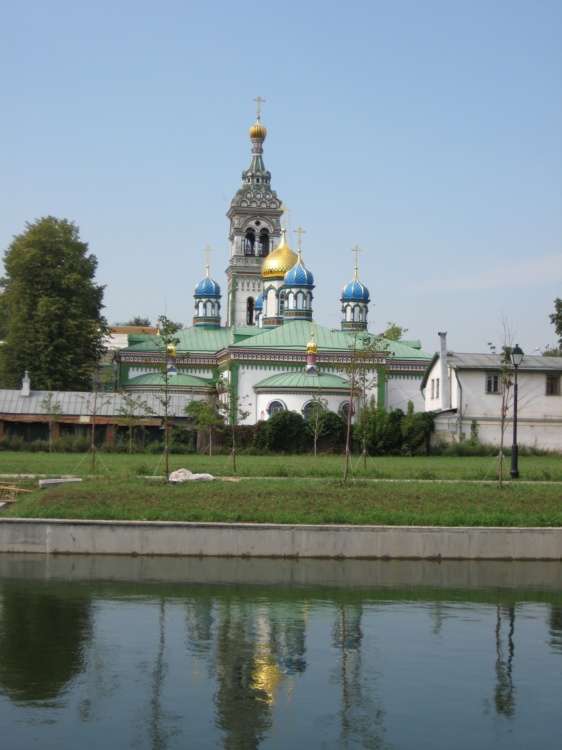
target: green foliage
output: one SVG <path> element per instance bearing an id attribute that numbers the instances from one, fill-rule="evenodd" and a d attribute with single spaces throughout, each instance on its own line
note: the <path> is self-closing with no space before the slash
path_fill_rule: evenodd
<path id="1" fill-rule="evenodd" d="M 401 339 L 405 333 L 407 333 L 408 329 L 400 326 L 392 322 L 388 322 L 386 331 L 382 333 L 382 338 L 393 341 L 397 341 Z"/>
<path id="2" fill-rule="evenodd" d="M 305 451 L 309 442 L 309 436 L 306 429 L 306 423 L 299 414 L 289 411 L 281 411 L 272 415 L 270 419 L 265 422 L 260 430 L 256 432 L 256 441 L 257 447 L 271 451 L 287 453 L 301 453 Z"/>
<path id="3" fill-rule="evenodd" d="M 371 455 L 394 455 L 400 452 L 402 441 L 401 421 L 404 415 L 402 411 L 398 409 L 387 412 L 382 405 L 377 404 L 372 398 L 368 405 L 360 411 L 359 418 L 354 426 L 354 437 L 360 445 L 365 438 L 364 449 Z"/>
<path id="4" fill-rule="evenodd" d="M 558 338 L 558 350 L 550 350 L 544 353 L 553 356 L 559 355 L 562 353 L 562 298 L 557 298 L 554 300 L 555 312 L 549 315 L 551 323 L 554 325 L 556 334 Z"/>
<path id="5" fill-rule="evenodd" d="M 0 324 L 4 325 L 5 343 L 0 349 L 0 377 L 4 388 L 19 388 L 24 370 L 29 371 L 33 386 L 36 390 L 88 390 L 92 374 L 101 358 L 106 322 L 101 314 L 104 287 L 95 284 L 94 279 L 97 263 L 95 256 L 87 254 L 88 245 L 80 240 L 78 228 L 70 221 L 47 217 L 26 225 L 26 231 L 15 237 L 4 256 L 5 278 L 1 280 L 0 307 Z"/>
<path id="6" fill-rule="evenodd" d="M 402 453 L 406 455 L 418 455 L 422 453 L 429 453 L 429 447 L 430 436 L 434 431 L 434 414 L 431 412 L 421 412 L 415 413 L 413 402 L 409 401 L 407 411 L 402 420 L 401 426 L 402 438 Z"/>
<path id="7" fill-rule="evenodd" d="M 339 453 L 343 451 L 345 447 L 346 435 L 346 424 L 343 418 L 337 413 L 330 411 L 323 411 L 319 416 L 319 431 L 322 439 L 321 442 L 322 447 L 327 445 L 332 453 Z"/>
<path id="8" fill-rule="evenodd" d="M 127 326 L 146 327 L 150 327 L 151 323 L 150 318 L 146 317 L 136 316 L 121 325 Z"/>

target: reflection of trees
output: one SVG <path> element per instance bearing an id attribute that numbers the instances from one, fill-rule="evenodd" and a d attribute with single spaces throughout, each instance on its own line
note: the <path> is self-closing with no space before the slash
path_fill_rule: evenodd
<path id="1" fill-rule="evenodd" d="M 562 653 L 562 606 L 552 604 L 550 610 L 550 625 L 549 630 L 551 638 L 550 644 L 555 652 Z"/>
<path id="2" fill-rule="evenodd" d="M 45 584 L 37 588 L 19 585 L 4 585 L 1 590 L 2 602 L 0 613 L 0 690 L 11 699 L 18 702 L 47 700 L 57 698 L 68 682 L 82 671 L 84 663 L 84 651 L 92 633 L 90 603 L 89 597 L 69 597 L 50 590 Z"/>
<path id="3" fill-rule="evenodd" d="M 333 646 L 341 652 L 341 669 L 339 677 L 342 690 L 342 708 L 340 713 L 341 727 L 338 746 L 342 748 L 355 747 L 366 747 L 378 750 L 389 747 L 384 740 L 385 729 L 383 724 L 384 712 L 376 703 L 369 686 L 373 684 L 371 679 L 365 679 L 362 673 L 361 645 L 363 636 L 361 628 L 362 607 L 358 605 L 342 605 L 333 626 Z"/>
<path id="4" fill-rule="evenodd" d="M 220 620 L 217 643 L 217 674 L 219 685 L 216 700 L 218 725 L 227 735 L 223 746 L 228 750 L 251 750 L 258 747 L 266 732 L 271 726 L 268 697 L 265 686 L 255 679 L 254 664 L 257 657 L 255 645 L 249 637 L 246 618 L 231 606 L 225 605 Z"/>
<path id="5" fill-rule="evenodd" d="M 505 635 L 502 635 L 502 607 L 497 605 L 496 636 L 496 661 L 495 668 L 496 674 L 495 705 L 497 713 L 507 716 L 513 716 L 515 709 L 514 687 L 512 676 L 512 672 L 514 653 L 514 630 L 515 614 L 514 605 L 504 608 L 507 618 L 507 650 L 505 646 Z"/>

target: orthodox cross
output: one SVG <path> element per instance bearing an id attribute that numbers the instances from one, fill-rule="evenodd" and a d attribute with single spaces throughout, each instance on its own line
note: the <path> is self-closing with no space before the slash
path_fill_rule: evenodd
<path id="1" fill-rule="evenodd" d="M 265 100 L 260 96 L 253 100 L 256 101 L 258 105 L 257 110 L 257 119 L 259 122 L 260 118 L 261 103 L 265 103 Z"/>
<path id="2" fill-rule="evenodd" d="M 285 230 L 286 230 L 287 216 L 291 209 L 285 205 L 284 204 L 281 208 L 283 212 L 283 225 Z"/>
<path id="3" fill-rule="evenodd" d="M 307 231 L 305 230 L 304 230 L 299 226 L 294 232 L 298 234 L 298 251 L 300 255 L 301 249 L 301 235 Z"/>
<path id="4" fill-rule="evenodd" d="M 362 251 L 361 250 L 357 244 L 352 250 L 355 254 L 355 278 L 357 278 L 358 258 L 358 253 Z"/>
<path id="5" fill-rule="evenodd" d="M 210 258 L 210 253 L 212 252 L 212 248 L 210 246 L 206 246 L 204 250 L 204 251 L 206 255 L 206 268 L 207 276 L 209 276 Z"/>

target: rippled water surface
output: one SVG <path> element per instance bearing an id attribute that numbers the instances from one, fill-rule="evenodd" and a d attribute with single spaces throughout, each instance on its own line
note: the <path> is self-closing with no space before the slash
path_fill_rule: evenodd
<path id="1" fill-rule="evenodd" d="M 140 560 L 0 556 L 0 746 L 20 750 L 82 748 L 298 748 L 560 748 L 562 696 L 562 597 L 558 564 L 381 563 L 194 561 L 149 562 Z"/>

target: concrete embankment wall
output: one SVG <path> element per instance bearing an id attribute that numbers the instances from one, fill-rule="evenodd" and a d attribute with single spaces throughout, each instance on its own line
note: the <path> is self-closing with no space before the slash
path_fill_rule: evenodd
<path id="1" fill-rule="evenodd" d="M 261 524 L 248 524 L 86 521 L 14 519 L 1 519 L 0 524 L 0 552 L 20 553 L 179 556 L 289 558 L 487 560 L 562 560 L 562 528 L 462 528 L 371 526 L 302 526 Z"/>

